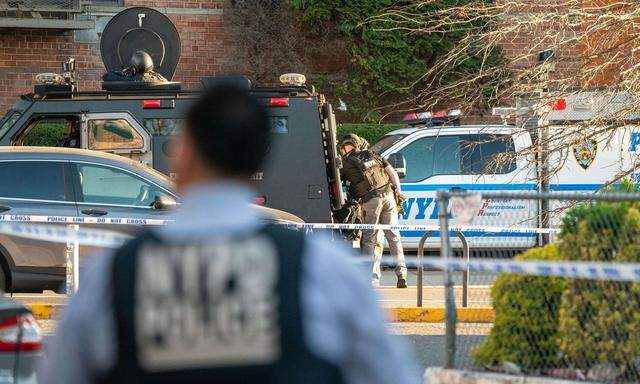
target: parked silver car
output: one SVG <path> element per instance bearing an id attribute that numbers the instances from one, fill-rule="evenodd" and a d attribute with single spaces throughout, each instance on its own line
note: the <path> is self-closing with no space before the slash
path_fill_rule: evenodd
<path id="1" fill-rule="evenodd" d="M 143 219 L 164 219 L 179 201 L 171 180 L 161 173 L 130 159 L 102 152 L 65 148 L 5 147 L 0 149 L 0 214 L 25 215 L 108 217 Z M 5 288 L 7 292 L 40 292 L 46 289 L 60 291 L 65 277 L 65 244 L 48 242 L 0 234 L 0 289 Z M 132 233 L 141 229 L 136 225 L 95 225 L 95 227 Z M 259 209 L 268 210 L 274 220 L 302 221 L 296 217 L 283 212 L 261 207 Z M 95 249 L 80 247 L 81 264 L 86 254 L 94 253 Z"/>

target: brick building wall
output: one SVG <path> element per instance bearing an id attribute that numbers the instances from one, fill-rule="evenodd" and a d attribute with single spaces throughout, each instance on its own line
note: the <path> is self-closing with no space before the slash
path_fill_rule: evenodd
<path id="1" fill-rule="evenodd" d="M 100 78 L 106 71 L 100 57 L 98 33 L 110 16 L 118 12 L 117 8 L 101 10 L 96 7 L 88 12 L 86 16 L 96 20 L 97 31 L 70 31 L 39 29 L 0 28 L 0 117 L 21 94 L 32 92 L 36 74 L 46 72 L 61 73 L 62 62 L 72 56 L 77 60 L 78 87 L 82 90 L 99 90 L 101 85 Z M 194 0 L 190 1 L 162 0 L 124 0 L 124 7 L 139 6 L 153 7 L 166 14 L 175 23 L 181 38 L 181 55 L 174 80 L 183 82 L 183 87 L 187 89 L 196 87 L 201 77 L 215 74 L 221 70 L 221 64 L 225 59 L 225 51 L 223 33 L 223 0 Z"/>

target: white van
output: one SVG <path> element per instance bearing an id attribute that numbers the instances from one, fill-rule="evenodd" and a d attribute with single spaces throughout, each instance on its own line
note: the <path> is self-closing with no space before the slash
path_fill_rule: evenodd
<path id="1" fill-rule="evenodd" d="M 438 213 L 436 191 L 442 189 L 452 190 L 459 189 L 474 191 L 501 190 L 516 191 L 537 190 L 536 166 L 533 157 L 519 157 L 514 161 L 495 167 L 492 160 L 496 155 L 521 151 L 532 146 L 532 139 L 528 131 L 507 125 L 460 125 L 449 127 L 443 126 L 399 129 L 388 134 L 370 148 L 386 158 L 395 153 L 401 154 L 406 162 L 406 174 L 401 180 L 403 193 L 408 199 L 404 204 L 404 213 L 400 218 L 400 225 L 438 225 Z M 632 125 L 616 129 L 615 135 L 595 136 L 553 155 L 549 160 L 549 169 L 560 168 L 551 179 L 550 189 L 557 191 L 595 191 L 637 160 L 637 152 L 640 148 L 640 129 Z M 482 202 L 472 226 L 537 227 L 538 202 L 529 200 L 487 199 Z M 467 231 L 463 232 L 473 250 L 522 249 L 534 246 L 537 241 L 537 234 L 512 233 L 506 234 Z M 552 125 L 549 129 L 549 135 L 562 134 L 566 128 L 559 122 L 568 121 L 561 111 L 555 111 L 549 115 Z M 403 231 L 402 236 L 406 249 L 416 249 L 423 232 L 417 231 Z M 439 240 L 437 231 L 427 243 L 427 247 L 434 248 L 439 247 Z M 559 218 L 552 219 L 552 226 L 557 225 Z M 565 108 L 571 108 L 573 103 L 567 102 Z"/>

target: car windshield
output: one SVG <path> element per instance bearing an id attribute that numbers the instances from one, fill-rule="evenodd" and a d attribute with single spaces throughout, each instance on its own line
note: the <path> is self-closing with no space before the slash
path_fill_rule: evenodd
<path id="1" fill-rule="evenodd" d="M 19 112 L 15 110 L 9 110 L 1 120 L 0 118 L 0 138 L 4 136 L 4 135 L 13 125 L 20 117 L 21 116 L 20 112 Z"/>
<path id="2" fill-rule="evenodd" d="M 376 153 L 381 154 L 392 146 L 399 141 L 408 135 L 398 134 L 393 134 L 391 135 L 387 135 L 371 146 L 370 149 Z"/>

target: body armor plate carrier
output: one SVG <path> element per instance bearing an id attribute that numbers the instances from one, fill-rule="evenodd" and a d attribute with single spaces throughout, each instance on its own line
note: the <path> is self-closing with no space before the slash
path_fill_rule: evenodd
<path id="1" fill-rule="evenodd" d="M 390 180 L 384 168 L 384 160 L 378 155 L 371 151 L 366 150 L 350 154 L 344 160 L 342 174 L 349 182 L 349 194 L 356 199 L 362 199 L 366 201 L 371 198 L 375 193 L 388 191 Z"/>

